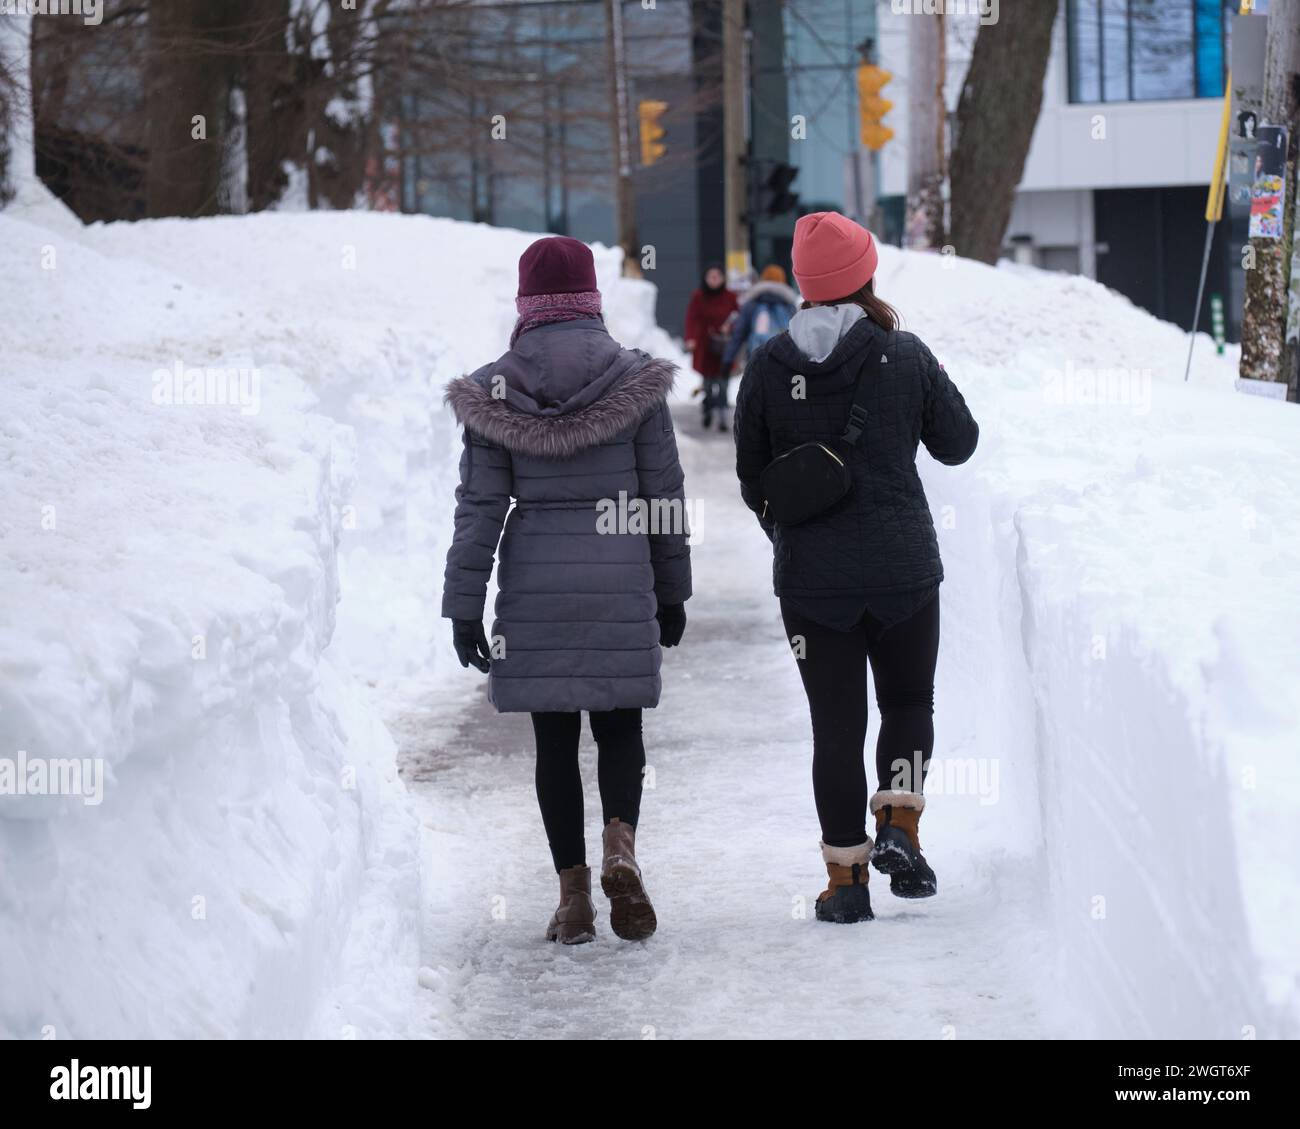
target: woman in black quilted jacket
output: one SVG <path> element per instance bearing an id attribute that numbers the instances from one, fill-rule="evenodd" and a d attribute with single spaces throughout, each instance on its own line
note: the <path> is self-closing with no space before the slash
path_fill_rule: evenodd
<path id="1" fill-rule="evenodd" d="M 817 918 L 846 923 L 873 918 L 867 886 L 869 863 L 890 876 L 892 893 L 909 899 L 933 896 L 938 884 L 919 847 L 918 823 L 924 807 L 923 778 L 934 746 L 933 697 L 940 628 L 939 584 L 944 579 L 935 530 L 915 461 L 919 442 L 940 462 L 957 466 L 972 457 L 979 431 L 961 395 L 927 347 L 916 336 L 899 330 L 896 312 L 874 294 L 878 254 L 870 232 L 835 212 L 801 217 L 794 240 L 794 271 L 805 301 L 787 331 L 757 350 L 747 365 L 734 412 L 741 494 L 774 544 L 774 587 L 809 702 L 813 732 L 813 780 L 829 886 L 817 899 Z M 847 461 L 853 487 L 838 503 L 803 523 L 786 526 L 773 521 L 760 479 L 771 460 L 805 443 L 825 443 Z M 864 767 L 869 663 L 882 719 L 875 757 L 879 787 L 871 794 Z M 844 431 L 862 378 L 863 434 L 852 446 L 835 442 Z M 868 810 L 876 819 L 876 841 L 866 831 Z"/>

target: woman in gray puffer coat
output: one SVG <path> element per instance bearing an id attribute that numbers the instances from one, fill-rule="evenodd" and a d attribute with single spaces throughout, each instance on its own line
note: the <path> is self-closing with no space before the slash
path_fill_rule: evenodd
<path id="1" fill-rule="evenodd" d="M 452 546 L 447 555 L 442 614 L 453 621 L 453 639 L 460 661 L 489 673 L 489 698 L 500 712 L 530 712 L 537 745 L 536 786 L 553 861 L 560 878 L 560 903 L 547 928 L 547 939 L 570 944 L 593 940 L 595 915 L 583 831 L 583 793 L 578 758 L 582 709 L 588 711 L 599 754 L 599 782 L 605 827 L 600 885 L 611 900 L 611 926 L 624 939 L 644 939 L 657 925 L 634 852 L 645 756 L 640 711 L 659 704 L 661 646 L 675 646 L 682 637 L 691 582 L 681 469 L 667 400 L 676 366 L 618 345 L 603 326 L 592 254 L 585 244 L 563 236 L 534 242 L 519 260 L 518 324 L 502 358 L 449 385 L 446 398 L 465 430 Z M 498 594 L 491 642 L 482 627 L 488 577 L 498 559 Z"/>

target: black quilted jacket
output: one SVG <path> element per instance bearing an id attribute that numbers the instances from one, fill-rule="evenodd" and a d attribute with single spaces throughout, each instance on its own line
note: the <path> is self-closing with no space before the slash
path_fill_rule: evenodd
<path id="1" fill-rule="evenodd" d="M 787 331 L 757 350 L 748 363 L 738 394 L 734 420 L 737 445 L 737 470 L 745 503 L 754 511 L 774 545 L 774 589 L 778 596 L 859 596 L 912 590 L 942 581 L 943 573 L 934 526 L 915 461 L 919 441 L 939 462 L 957 466 L 972 457 L 979 430 L 961 395 L 928 348 L 910 332 L 887 332 L 864 317 L 848 331 L 828 358 L 818 365 L 802 355 Z M 850 459 L 854 489 L 831 510 L 797 527 L 779 527 L 766 518 L 759 475 L 773 458 L 805 442 L 839 439 L 853 401 L 856 377 L 866 349 L 887 358 L 872 375 L 866 428 Z"/>

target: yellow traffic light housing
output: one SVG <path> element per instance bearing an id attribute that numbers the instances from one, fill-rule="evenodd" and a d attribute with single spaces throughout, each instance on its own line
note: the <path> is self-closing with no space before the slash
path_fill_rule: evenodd
<path id="1" fill-rule="evenodd" d="M 652 166 L 666 154 L 667 146 L 661 143 L 666 134 L 666 130 L 660 123 L 660 119 L 668 108 L 668 103 L 658 100 L 641 100 L 638 107 L 641 160 L 642 166 Z"/>
<path id="2" fill-rule="evenodd" d="M 874 64 L 864 63 L 857 70 L 861 125 L 861 141 L 866 148 L 874 152 L 880 151 L 895 136 L 895 132 L 883 123 L 883 118 L 895 107 L 893 102 L 880 96 L 880 92 L 893 78 L 892 73 Z"/>

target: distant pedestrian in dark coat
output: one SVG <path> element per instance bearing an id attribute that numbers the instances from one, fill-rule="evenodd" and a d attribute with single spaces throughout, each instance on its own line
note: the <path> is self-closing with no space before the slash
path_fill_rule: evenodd
<path id="1" fill-rule="evenodd" d="M 727 405 L 727 374 L 722 364 L 727 343 L 730 321 L 739 306 L 737 296 L 726 285 L 726 277 L 722 267 L 714 265 L 705 270 L 701 287 L 694 292 L 688 305 L 685 328 L 685 347 L 692 355 L 693 366 L 704 380 L 703 424 L 708 429 L 716 416 L 724 430 Z"/>
<path id="2" fill-rule="evenodd" d="M 738 361 L 787 329 L 800 301 L 799 295 L 788 286 L 784 269 L 778 265 L 770 265 L 762 271 L 759 280 L 741 298 L 738 316 L 733 319 L 728 342 L 722 358 L 722 370 L 728 377 L 732 374 Z"/>

